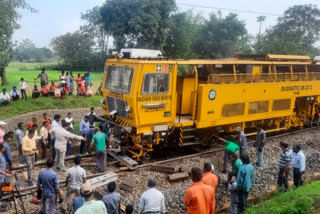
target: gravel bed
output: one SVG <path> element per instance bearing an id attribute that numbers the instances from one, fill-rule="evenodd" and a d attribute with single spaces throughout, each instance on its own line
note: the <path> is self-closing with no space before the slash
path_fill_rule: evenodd
<path id="1" fill-rule="evenodd" d="M 264 163 L 261 168 L 255 168 L 253 185 L 249 196 L 257 196 L 270 189 L 271 186 L 276 184 L 278 173 L 278 164 L 281 153 L 281 151 L 271 145 L 278 146 L 280 141 L 287 142 L 291 147 L 296 144 L 302 144 L 302 150 L 307 158 L 306 171 L 306 175 L 309 176 L 315 172 L 320 172 L 320 134 L 319 129 L 315 129 L 267 141 L 264 151 Z M 122 204 L 127 205 L 132 203 L 137 211 L 138 207 L 139 199 L 143 191 L 147 190 L 147 180 L 151 178 L 155 179 L 158 185 L 158 189 L 163 192 L 166 202 L 166 207 L 169 214 L 176 214 L 185 213 L 186 208 L 183 204 L 183 197 L 186 189 L 192 185 L 191 179 L 179 182 L 171 183 L 167 180 L 168 175 L 164 173 L 154 172 L 145 168 L 130 172 L 121 172 L 117 183 L 119 187 L 124 178 L 129 177 L 136 181 L 136 185 L 132 192 L 128 192 L 123 190 L 118 190 L 122 196 Z M 178 168 L 182 166 L 189 169 L 193 167 L 202 167 L 205 162 L 214 163 L 216 169 L 215 171 L 220 177 L 221 181 L 216 194 L 216 209 L 221 208 L 226 203 L 230 203 L 230 194 L 226 191 L 225 184 L 228 175 L 221 173 L 223 164 L 223 152 L 219 152 L 214 155 L 203 157 L 196 157 L 177 161 L 167 164 Z M 256 155 L 254 146 L 247 149 L 252 163 L 256 162 Z M 25 205 L 28 205 L 32 211 L 29 213 L 35 213 L 40 209 L 40 205 L 34 205 L 26 201 Z M 8 213 L 15 213 L 13 205 Z M 289 179 L 292 180 L 292 170 L 290 170 Z M 64 175 L 60 174 L 60 181 Z M 37 175 L 36 169 L 33 175 Z M 109 168 L 108 171 L 114 170 Z M 28 196 L 28 200 L 30 200 L 30 196 Z"/>

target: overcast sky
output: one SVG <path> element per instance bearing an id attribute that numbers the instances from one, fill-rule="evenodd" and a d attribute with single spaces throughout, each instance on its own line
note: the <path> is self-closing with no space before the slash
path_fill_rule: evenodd
<path id="1" fill-rule="evenodd" d="M 49 46 L 51 39 L 55 37 L 69 32 L 73 32 L 79 29 L 79 26 L 83 23 L 80 18 L 80 14 L 98 5 L 102 5 L 105 0 L 26 0 L 32 7 L 38 10 L 38 13 L 31 13 L 28 11 L 21 11 L 22 18 L 19 21 L 21 28 L 16 31 L 13 38 L 17 41 L 21 41 L 26 38 L 31 39 L 38 47 Z M 253 11 L 268 14 L 265 22 L 263 24 L 262 31 L 276 23 L 277 16 L 273 15 L 281 15 L 288 7 L 299 4 L 314 4 L 319 6 L 320 0 L 251 0 L 203 0 L 199 1 L 195 0 L 176 0 L 179 11 L 193 10 L 195 12 L 207 17 L 211 12 L 217 12 L 217 8 L 233 9 L 243 11 Z M 224 16 L 230 12 L 236 13 L 239 15 L 239 19 L 245 21 L 248 30 L 250 34 L 255 34 L 258 32 L 259 26 L 255 18 L 265 14 L 261 14 L 246 12 L 238 12 L 226 10 L 221 10 Z M 191 5 L 195 6 L 187 6 L 186 4 Z"/>

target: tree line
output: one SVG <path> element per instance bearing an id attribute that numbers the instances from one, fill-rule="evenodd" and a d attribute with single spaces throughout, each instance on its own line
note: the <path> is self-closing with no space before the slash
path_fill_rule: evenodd
<path id="1" fill-rule="evenodd" d="M 51 43 L 54 53 L 62 62 L 59 66 L 71 70 L 75 69 L 96 71 L 103 70 L 105 60 L 111 56 L 111 51 L 123 48 L 144 48 L 161 50 L 165 56 L 172 58 L 187 59 L 193 58 L 208 59 L 230 57 L 237 53 L 255 54 L 289 54 L 314 56 L 319 55 L 319 48 L 317 44 L 320 34 L 320 10 L 314 5 L 297 5 L 289 8 L 277 19 L 277 23 L 264 32 L 257 35 L 250 35 L 247 30 L 245 22 L 239 19 L 238 14 L 231 13 L 224 15 L 220 12 L 210 14 L 208 18 L 190 11 L 178 12 L 175 0 L 108 0 L 102 5 L 93 8 L 80 15 L 86 24 L 81 26 L 79 30 L 73 33 L 68 33 L 54 38 Z M 3 52 L 0 48 L 0 74 L 7 64 L 2 62 L 9 62 L 11 57 L 3 58 Z M 260 16 L 257 20 L 257 28 L 263 24 L 268 17 Z M 10 42 L 9 41 L 6 56 L 10 56 Z M 3 42 L 3 36 L 0 34 L 0 47 Z M 0 2 L 8 4 L 9 0 L 0 0 Z M 12 0 L 21 3 L 25 0 Z M 17 28 L 13 25 L 12 31 Z M 113 44 L 109 45 L 112 38 Z M 19 18 L 14 16 L 15 21 Z M 17 5 L 12 9 L 15 11 Z"/>

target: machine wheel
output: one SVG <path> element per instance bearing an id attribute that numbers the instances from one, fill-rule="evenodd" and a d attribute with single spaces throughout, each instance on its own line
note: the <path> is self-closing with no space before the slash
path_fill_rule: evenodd
<path id="1" fill-rule="evenodd" d="M 142 156 L 144 160 L 151 160 L 151 156 L 152 158 L 151 152 L 144 152 Z"/>

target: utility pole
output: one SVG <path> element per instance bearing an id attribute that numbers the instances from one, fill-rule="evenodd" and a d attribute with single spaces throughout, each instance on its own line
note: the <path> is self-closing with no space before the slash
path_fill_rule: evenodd
<path id="1" fill-rule="evenodd" d="M 257 17 L 257 22 L 260 23 L 259 28 L 258 38 L 257 53 L 260 53 L 261 49 L 261 30 L 262 22 L 264 22 L 266 18 L 266 16 L 261 16 Z"/>

